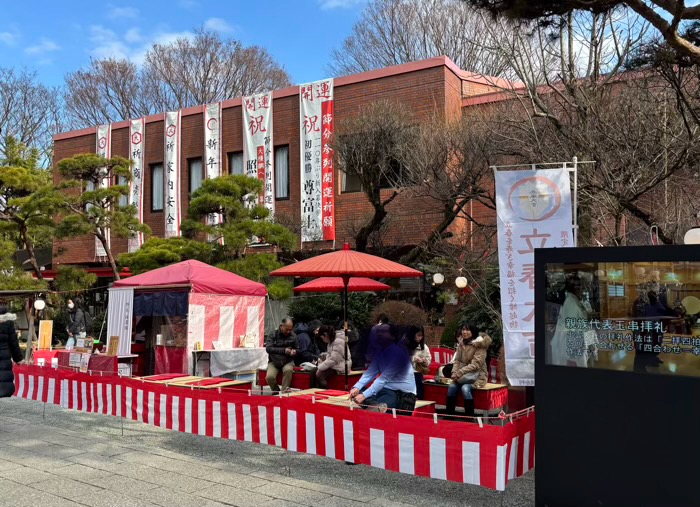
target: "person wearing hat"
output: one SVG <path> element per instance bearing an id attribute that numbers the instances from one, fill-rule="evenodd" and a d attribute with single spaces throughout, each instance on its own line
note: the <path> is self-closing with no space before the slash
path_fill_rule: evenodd
<path id="1" fill-rule="evenodd" d="M 9 313 L 7 305 L 4 301 L 0 301 L 0 398 L 6 397 L 10 397 L 14 394 L 15 390 L 13 368 L 12 362 L 19 363 L 23 360 L 14 323 L 17 317 L 14 313 Z"/>

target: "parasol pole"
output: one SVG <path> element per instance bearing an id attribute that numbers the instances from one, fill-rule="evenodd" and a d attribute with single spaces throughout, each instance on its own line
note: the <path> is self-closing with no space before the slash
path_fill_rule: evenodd
<path id="1" fill-rule="evenodd" d="M 349 390 L 348 382 L 349 383 L 348 376 L 349 378 L 347 359 L 349 338 L 348 340 L 348 320 L 347 316 L 348 300 L 348 294 L 349 276 L 347 275 L 342 276 L 344 286 L 343 295 L 343 315 L 344 325 L 345 345 L 344 349 L 345 365 L 345 391 Z"/>

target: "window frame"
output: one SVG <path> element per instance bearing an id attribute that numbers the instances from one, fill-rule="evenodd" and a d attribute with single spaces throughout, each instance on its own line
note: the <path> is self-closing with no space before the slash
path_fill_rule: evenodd
<path id="1" fill-rule="evenodd" d="M 198 161 L 199 161 L 200 165 L 200 189 L 202 184 L 205 179 L 205 170 L 203 161 L 203 157 L 193 157 L 187 159 L 188 177 L 188 198 L 191 199 L 192 194 L 196 189 L 192 190 L 192 163 Z"/>
<path id="2" fill-rule="evenodd" d="M 150 207 L 152 213 L 164 213 L 165 197 L 165 179 L 164 166 L 163 162 L 157 162 L 155 163 L 149 164 L 151 184 L 150 201 Z M 154 206 L 154 182 L 155 180 L 154 175 L 155 169 L 160 166 L 162 186 L 161 208 L 157 210 Z"/>
<path id="3" fill-rule="evenodd" d="M 244 154 L 243 150 L 237 150 L 239 151 L 227 152 L 227 169 L 229 175 L 245 175 L 244 158 Z M 232 172 L 232 157 L 236 155 L 240 155 L 241 159 L 241 173 L 236 173 Z"/>
<path id="4" fill-rule="evenodd" d="M 290 144 L 284 144 L 280 145 L 274 146 L 273 151 L 273 155 L 275 162 L 274 170 L 275 174 L 275 186 L 274 190 L 275 194 L 275 201 L 287 201 L 291 199 L 291 170 L 290 166 L 291 152 Z M 278 173 L 277 154 L 279 149 L 283 149 L 286 148 L 287 152 L 287 174 L 286 197 L 278 197 L 277 192 L 278 177 Z"/>

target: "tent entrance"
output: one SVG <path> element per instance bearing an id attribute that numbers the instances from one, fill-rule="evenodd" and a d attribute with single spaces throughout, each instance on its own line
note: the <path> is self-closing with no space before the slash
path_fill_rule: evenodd
<path id="1" fill-rule="evenodd" d="M 188 355 L 187 346 L 188 332 L 187 323 L 189 290 L 165 291 L 137 290 L 134 294 L 133 326 L 135 339 L 132 352 L 138 355 L 138 375 L 147 375 L 167 373 L 187 373 Z"/>

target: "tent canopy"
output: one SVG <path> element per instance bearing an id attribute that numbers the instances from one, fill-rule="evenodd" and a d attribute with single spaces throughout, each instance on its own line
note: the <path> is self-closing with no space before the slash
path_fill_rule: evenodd
<path id="1" fill-rule="evenodd" d="M 266 286 L 224 270 L 217 268 L 196 260 L 188 260 L 114 282 L 113 288 L 123 288 L 132 287 L 136 289 L 152 287 L 180 285 L 189 285 L 194 293 L 248 296 L 267 296 Z"/>

